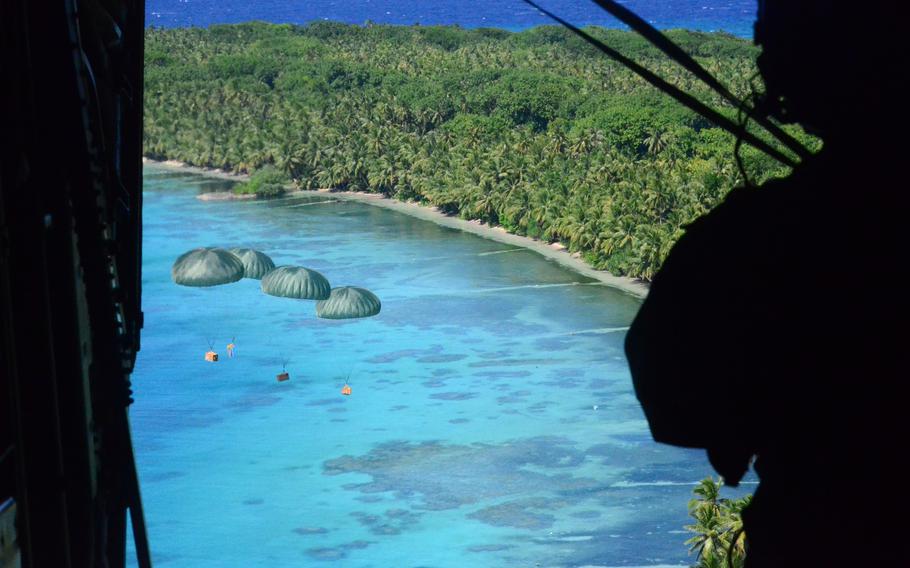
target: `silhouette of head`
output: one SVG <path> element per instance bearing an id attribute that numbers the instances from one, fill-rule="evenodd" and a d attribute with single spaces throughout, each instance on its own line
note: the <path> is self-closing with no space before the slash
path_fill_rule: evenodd
<path id="1" fill-rule="evenodd" d="M 759 11 L 755 29 L 755 42 L 763 48 L 757 64 L 767 87 L 763 106 L 774 117 L 785 122 L 797 122 L 823 137 L 841 132 L 878 118 L 888 105 L 897 101 L 899 77 L 905 65 L 898 60 L 900 34 L 897 27 L 901 20 L 896 13 L 899 3 L 871 0 L 860 2 L 832 2 L 828 0 L 758 0 Z"/>

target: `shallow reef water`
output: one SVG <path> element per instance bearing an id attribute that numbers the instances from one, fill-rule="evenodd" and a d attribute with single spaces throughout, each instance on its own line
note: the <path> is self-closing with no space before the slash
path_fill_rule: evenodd
<path id="1" fill-rule="evenodd" d="M 369 205 L 307 197 L 274 201 L 202 202 L 194 197 L 212 181 L 151 166 L 146 167 L 143 279 L 145 326 L 134 382 L 135 398 L 131 416 L 148 528 L 157 567 L 287 567 L 335 565 L 349 567 L 661 566 L 686 564 L 686 507 L 693 485 L 711 471 L 702 453 L 654 444 L 633 392 L 622 350 L 624 332 L 640 304 L 637 298 L 593 282 L 533 253 Z M 190 248 L 215 245 L 252 247 L 269 253 L 278 264 L 299 264 L 321 271 L 333 285 L 366 286 L 383 300 L 382 312 L 372 319 L 342 321 L 317 320 L 313 302 L 265 296 L 254 279 L 214 288 L 180 288 L 169 279 L 172 260 Z M 216 364 L 202 360 L 210 346 L 223 355 Z M 235 357 L 227 358 L 224 346 L 234 339 Z M 286 383 L 275 380 L 283 368 L 291 375 Z M 353 388 L 351 397 L 339 394 L 345 382 Z"/>

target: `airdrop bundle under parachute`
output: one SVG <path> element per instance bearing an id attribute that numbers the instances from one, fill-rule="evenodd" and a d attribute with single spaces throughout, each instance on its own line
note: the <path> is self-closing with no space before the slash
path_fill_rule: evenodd
<path id="1" fill-rule="evenodd" d="M 375 294 L 363 288 L 348 286 L 332 288 L 327 278 L 316 270 L 295 266 L 276 266 L 270 257 L 263 252 L 247 248 L 231 248 L 203 247 L 186 252 L 177 258 L 172 267 L 171 273 L 173 281 L 179 285 L 197 287 L 208 287 L 236 282 L 244 278 L 259 279 L 262 292 L 273 296 L 297 299 L 316 300 L 316 316 L 325 319 L 344 319 L 363 318 L 377 315 L 381 309 L 381 302 Z M 211 342 L 204 356 L 205 361 L 213 363 L 220 360 Z M 281 372 L 276 375 L 277 382 L 282 383 L 291 380 L 285 359 Z M 233 337 L 226 347 L 228 358 L 233 358 L 235 346 Z M 347 381 L 340 391 L 343 396 L 351 396 L 352 390 Z"/>

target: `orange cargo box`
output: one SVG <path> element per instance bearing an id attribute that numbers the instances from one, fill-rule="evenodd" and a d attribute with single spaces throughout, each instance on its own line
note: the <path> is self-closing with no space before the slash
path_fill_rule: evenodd
<path id="1" fill-rule="evenodd" d="M 346 395 L 350 395 L 352 394 L 352 390 L 350 386 L 346 385 L 341 389 L 341 394 Z"/>
<path id="2" fill-rule="evenodd" d="M 205 353 L 205 360 L 210 362 L 214 362 L 218 361 L 218 354 L 213 351 L 209 351 Z"/>
<path id="3" fill-rule="evenodd" d="M 289 380 L 289 373 L 287 372 L 283 372 L 277 375 L 277 382 L 281 382 Z"/>

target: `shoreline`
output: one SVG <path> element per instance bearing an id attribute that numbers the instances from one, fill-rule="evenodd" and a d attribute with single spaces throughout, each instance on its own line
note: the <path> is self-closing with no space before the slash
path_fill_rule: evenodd
<path id="1" fill-rule="evenodd" d="M 642 299 L 648 295 L 648 284 L 638 279 L 619 276 L 592 267 L 576 253 L 571 253 L 560 243 L 551 244 L 529 237 L 509 233 L 503 227 L 487 225 L 475 220 L 467 220 L 441 213 L 436 207 L 412 202 L 402 202 L 374 193 L 322 190 L 289 190 L 283 197 L 315 195 L 325 196 L 329 195 L 340 200 L 353 201 L 392 210 L 442 226 L 471 233 L 484 238 L 530 250 L 575 272 Z M 197 174 L 223 179 L 246 181 L 250 177 L 245 174 L 236 174 L 217 169 L 192 166 L 174 160 L 160 161 L 143 157 L 143 165 L 150 164 L 175 171 Z M 230 193 L 224 197 L 214 194 L 201 194 L 196 199 L 216 201 L 229 200 L 255 200 L 255 196 L 240 196 Z"/>

